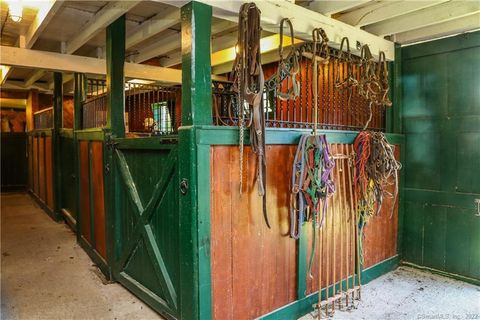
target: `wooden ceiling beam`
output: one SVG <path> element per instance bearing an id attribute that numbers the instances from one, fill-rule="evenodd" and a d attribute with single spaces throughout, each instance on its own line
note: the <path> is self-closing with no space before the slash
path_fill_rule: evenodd
<path id="1" fill-rule="evenodd" d="M 137 64 L 148 60 L 158 56 L 164 55 L 168 53 L 176 50 L 180 50 L 181 46 L 181 36 L 180 32 L 168 36 L 157 42 L 151 44 L 142 48 L 135 57 L 134 60 Z M 212 35 L 228 31 L 226 30 L 236 29 L 237 25 L 229 21 L 220 21 L 212 25 Z"/>
<path id="2" fill-rule="evenodd" d="M 431 39 L 448 36 L 471 31 L 480 30 L 480 12 L 472 15 L 429 26 L 397 34 L 395 34 L 395 41 L 404 44 L 408 44 Z"/>
<path id="3" fill-rule="evenodd" d="M 474 14 L 480 12 L 480 2 L 476 1 L 451 1 L 428 8 L 426 8 L 407 14 L 403 15 L 367 26 L 363 29 L 366 31 L 381 36 L 396 34 L 440 23 Z"/>
<path id="4" fill-rule="evenodd" d="M 93 58 L 82 56 L 64 54 L 37 50 L 27 49 L 5 46 L 0 46 L 0 50 L 2 54 L 0 57 L 0 64 L 10 66 L 62 72 L 76 72 L 90 74 L 106 74 L 106 61 L 102 59 Z M 125 63 L 125 77 L 132 78 L 151 80 L 168 83 L 181 83 L 181 70 L 130 63 Z"/>
<path id="5" fill-rule="evenodd" d="M 382 1 L 373 3 L 351 11 L 334 16 L 335 19 L 357 27 L 360 27 L 386 20 L 402 15 L 443 3 L 449 0 L 430 0 L 426 1 Z"/>
<path id="6" fill-rule="evenodd" d="M 71 40 L 67 42 L 66 49 L 66 54 L 72 54 L 75 52 L 96 35 L 116 20 L 142 1 L 111 1 L 98 12 L 82 27 L 80 32 Z"/>
<path id="7" fill-rule="evenodd" d="M 326 1 L 322 0 L 320 1 L 312 1 L 308 6 L 309 9 L 322 14 L 328 16 L 344 11 L 361 6 L 369 2 L 369 0 L 358 0 L 354 1 L 344 0 L 337 1 L 331 0 Z"/>
<path id="8" fill-rule="evenodd" d="M 42 32 L 43 32 L 54 16 L 59 10 L 64 2 L 62 1 L 51 0 L 49 1 L 45 1 L 43 6 L 41 6 L 29 28 L 25 35 L 25 48 L 29 49 L 32 48 L 35 43 Z"/>
<path id="9" fill-rule="evenodd" d="M 321 27 L 324 29 L 330 40 L 329 45 L 334 48 L 339 48 L 343 37 L 348 37 L 351 45 L 351 50 L 353 54 L 360 55 L 360 46 L 357 50 L 357 44 L 361 45 L 368 44 L 373 55 L 378 55 L 379 50 L 385 52 L 386 59 L 392 61 L 395 56 L 394 43 L 383 38 L 337 20 L 333 19 L 304 7 L 286 1 L 266 0 L 255 2 L 261 13 L 261 23 L 263 30 L 278 34 L 281 20 L 284 18 L 290 18 L 293 23 L 296 38 L 310 41 L 312 36 L 311 33 L 314 28 Z M 213 7 L 213 16 L 237 23 L 239 9 L 247 0 L 235 1 L 197 0 Z M 166 2 L 176 6 L 181 6 L 187 2 L 181 1 L 164 0 L 160 2 Z"/>
<path id="10" fill-rule="evenodd" d="M 163 31 L 164 31 L 179 23 L 180 23 L 180 12 L 178 8 L 171 8 L 157 14 L 153 17 L 149 19 L 141 24 L 137 28 L 127 35 L 126 42 L 126 49 L 133 47 Z"/>

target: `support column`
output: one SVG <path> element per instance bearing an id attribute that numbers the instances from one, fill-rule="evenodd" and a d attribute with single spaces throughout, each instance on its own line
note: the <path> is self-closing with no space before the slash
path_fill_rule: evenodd
<path id="1" fill-rule="evenodd" d="M 123 138 L 125 135 L 125 123 L 124 104 L 125 100 L 124 91 L 125 80 L 124 73 L 125 49 L 125 14 L 107 27 L 106 50 L 106 56 L 107 70 L 106 81 L 108 98 L 107 103 L 107 128 L 111 129 L 111 132 L 114 137 Z"/>
<path id="2" fill-rule="evenodd" d="M 53 175 L 54 213 L 60 217 L 62 205 L 61 192 L 61 159 L 60 136 L 60 130 L 63 126 L 63 77 L 62 73 L 56 72 L 54 74 L 53 114 L 53 121 L 52 144 L 53 162 L 52 167 Z"/>
<path id="3" fill-rule="evenodd" d="M 211 70 L 210 47 L 212 7 L 198 2 L 192 1 L 181 8 L 182 48 L 182 125 L 179 129 L 179 172 L 181 193 L 180 198 L 180 239 L 181 244 L 180 257 L 180 319 L 211 319 L 211 296 L 210 253 L 210 216 L 209 203 L 210 187 L 208 146 L 198 146 L 196 142 L 196 134 L 198 126 L 212 124 Z M 197 187 L 202 184 L 202 188 Z"/>
<path id="4" fill-rule="evenodd" d="M 82 103 L 86 97 L 86 76 L 81 73 L 75 73 L 74 76 L 74 117 L 73 130 L 82 130 Z"/>

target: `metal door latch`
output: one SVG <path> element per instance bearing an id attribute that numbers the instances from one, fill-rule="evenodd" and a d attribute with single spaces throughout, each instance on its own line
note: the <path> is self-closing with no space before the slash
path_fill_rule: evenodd
<path id="1" fill-rule="evenodd" d="M 475 216 L 480 217 L 480 199 L 475 199 L 474 201 L 477 205 L 477 214 L 475 214 Z"/>
<path id="2" fill-rule="evenodd" d="M 185 178 L 183 178 L 180 183 L 180 193 L 181 191 L 182 195 L 185 195 L 187 193 L 188 187 L 188 180 Z"/>

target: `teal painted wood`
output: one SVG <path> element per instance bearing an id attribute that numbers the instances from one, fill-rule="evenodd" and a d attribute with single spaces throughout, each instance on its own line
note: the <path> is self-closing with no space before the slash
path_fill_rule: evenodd
<path id="1" fill-rule="evenodd" d="M 76 184 L 77 176 L 75 168 L 75 156 L 76 152 L 75 147 L 75 140 L 71 137 L 62 134 L 59 139 L 61 152 L 60 156 L 61 169 L 62 170 L 60 183 L 61 195 L 62 202 L 61 209 L 66 209 L 75 222 L 77 218 L 76 189 Z"/>
<path id="2" fill-rule="evenodd" d="M 301 300 L 301 299 L 305 298 L 306 294 L 307 278 L 308 266 L 307 261 L 308 241 L 306 232 L 302 232 L 299 239 L 298 244 L 298 249 L 297 264 L 298 268 L 297 275 L 297 300 Z"/>
<path id="3" fill-rule="evenodd" d="M 193 1 L 182 7 L 181 12 L 182 44 L 182 125 L 179 129 L 179 173 L 181 182 L 188 186 L 180 197 L 180 241 L 181 245 L 180 268 L 181 279 L 180 290 L 180 318 L 185 319 L 211 319 L 210 262 L 207 258 L 209 243 L 201 242 L 205 240 L 205 235 L 210 234 L 210 215 L 204 210 L 210 205 L 200 204 L 200 200 L 209 202 L 210 190 L 199 186 L 204 183 L 205 175 L 199 171 L 198 157 L 204 159 L 206 150 L 197 146 L 197 126 L 211 124 L 212 119 L 210 43 L 212 8 L 207 5 Z"/>
<path id="4" fill-rule="evenodd" d="M 238 127 L 207 126 L 202 126 L 198 128 L 196 141 L 198 144 L 215 145 L 238 145 Z M 267 128 L 266 135 L 266 144 L 297 144 L 301 135 L 312 133 L 311 130 L 305 129 L 289 129 Z M 318 130 L 318 134 L 326 134 L 329 143 L 340 143 L 351 144 L 354 140 L 358 133 L 359 132 L 353 131 L 327 130 Z M 386 134 L 388 141 L 392 144 L 402 144 L 404 141 L 404 136 L 401 134 L 390 134 Z M 249 134 L 247 131 L 246 134 L 245 143 L 249 144 Z"/>
<path id="5" fill-rule="evenodd" d="M 94 129 L 89 129 L 79 130 L 75 131 L 76 139 L 79 140 L 100 141 L 106 140 L 105 139 L 105 133 L 104 129 L 96 128 Z"/>
<path id="6" fill-rule="evenodd" d="M 313 307 L 318 301 L 318 292 L 315 292 L 301 299 L 291 303 L 263 316 L 262 316 L 257 319 L 268 320 L 295 320 L 308 313 L 313 311 Z M 397 268 L 400 262 L 399 256 L 394 256 L 362 271 L 361 278 L 362 276 L 362 284 L 365 284 Z M 326 297 L 326 289 L 322 289 L 322 299 Z M 337 287 L 341 284 L 337 283 Z"/>
<path id="7" fill-rule="evenodd" d="M 480 220 L 475 216 L 476 210 L 475 199 L 480 198 L 480 170 L 477 163 L 480 158 L 480 97 L 478 93 L 478 83 L 480 83 L 480 32 L 469 34 L 412 46 L 402 49 L 402 113 L 406 143 L 405 152 L 405 217 L 403 239 L 403 256 L 407 262 L 472 279 L 480 279 L 480 236 L 479 238 Z"/>
<path id="8" fill-rule="evenodd" d="M 141 147 L 135 150 L 132 145 L 124 149 L 117 145 L 113 147 L 114 176 L 115 212 L 114 222 L 115 246 L 113 273 L 114 278 L 128 288 L 158 312 L 169 318 L 180 318 L 179 304 L 180 276 L 179 269 L 181 249 L 179 243 L 180 227 L 178 209 L 178 150 L 176 145 L 168 145 L 169 148 L 160 149 L 154 148 L 146 149 L 144 143 L 140 142 Z"/>
<path id="9" fill-rule="evenodd" d="M 112 129 L 112 134 L 116 137 L 123 138 L 125 135 L 125 116 L 124 112 L 125 100 L 124 91 L 125 87 L 124 65 L 125 57 L 125 14 L 107 27 L 106 50 L 107 73 L 106 77 L 107 93 L 108 97 L 107 102 L 107 122 L 106 127 Z"/>

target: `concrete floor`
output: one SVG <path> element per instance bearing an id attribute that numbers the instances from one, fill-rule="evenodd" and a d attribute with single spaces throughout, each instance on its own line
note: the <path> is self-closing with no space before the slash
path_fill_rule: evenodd
<path id="1" fill-rule="evenodd" d="M 141 319 L 163 319 L 119 284 L 104 284 L 91 260 L 76 243 L 75 235 L 66 225 L 53 222 L 34 202 L 27 194 L 1 194 L 1 268 L 1 319 Z M 480 287 L 475 286 L 417 270 L 402 267 L 369 283 L 362 288 L 362 300 L 356 309 L 349 312 L 336 311 L 334 319 L 400 320 L 405 319 L 480 319 Z M 301 320 L 314 320 L 315 313 L 301 317 Z"/>
<path id="2" fill-rule="evenodd" d="M 335 311 L 334 320 L 344 319 L 393 320 L 428 319 L 440 319 L 444 320 L 459 319 L 480 319 L 480 287 L 427 272 L 405 267 L 401 267 L 396 270 L 380 277 L 362 287 L 362 299 L 358 304 L 357 308 L 350 311 Z M 313 320 L 318 315 L 314 312 L 299 319 L 303 320 Z"/>
<path id="3" fill-rule="evenodd" d="M 64 224 L 53 222 L 35 203 L 27 194 L 1 194 L 1 201 L 1 307 L 1 319 L 145 319 L 164 319 L 118 284 L 103 284 L 91 260 L 76 242 L 75 234 Z"/>

